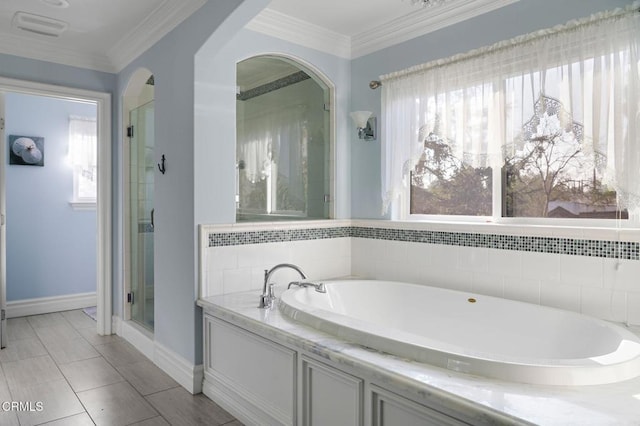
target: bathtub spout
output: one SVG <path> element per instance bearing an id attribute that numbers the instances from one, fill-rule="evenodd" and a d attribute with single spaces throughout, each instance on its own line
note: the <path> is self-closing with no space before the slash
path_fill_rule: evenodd
<path id="1" fill-rule="evenodd" d="M 315 291 L 321 293 L 326 293 L 326 288 L 324 283 L 317 283 L 302 281 L 303 282 L 296 281 L 292 281 L 294 282 L 290 282 L 287 288 L 290 289 L 293 285 L 301 287 L 314 287 Z"/>
<path id="2" fill-rule="evenodd" d="M 275 300 L 275 296 L 273 292 L 273 284 L 269 283 L 272 274 L 277 270 L 283 268 L 289 268 L 294 270 L 299 273 L 303 280 L 308 279 L 304 273 L 301 268 L 293 264 L 283 263 L 275 266 L 269 270 L 264 270 L 264 277 L 263 290 L 260 299 L 258 308 L 270 308 Z"/>

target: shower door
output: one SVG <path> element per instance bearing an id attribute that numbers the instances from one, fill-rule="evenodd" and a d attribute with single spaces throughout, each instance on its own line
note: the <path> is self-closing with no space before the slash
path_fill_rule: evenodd
<path id="1" fill-rule="evenodd" d="M 130 291 L 128 298 L 131 308 L 131 319 L 152 331 L 154 327 L 154 175 L 155 168 L 154 153 L 154 103 L 152 101 L 131 111 L 130 116 L 130 157 L 129 167 L 130 177 L 129 200 L 129 230 L 130 234 L 129 269 Z"/>

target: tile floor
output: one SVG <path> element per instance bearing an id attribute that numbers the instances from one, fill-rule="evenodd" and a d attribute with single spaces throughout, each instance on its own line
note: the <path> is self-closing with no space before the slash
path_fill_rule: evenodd
<path id="1" fill-rule="evenodd" d="M 239 422 L 204 395 L 191 395 L 132 346 L 118 336 L 97 336 L 95 322 L 80 310 L 8 319 L 8 347 L 0 351 L 0 425 L 45 425 L 68 426 L 101 425 L 115 426 L 122 425 L 216 425 L 239 426 Z M 25 403 L 21 410 L 7 410 L 11 401 Z"/>

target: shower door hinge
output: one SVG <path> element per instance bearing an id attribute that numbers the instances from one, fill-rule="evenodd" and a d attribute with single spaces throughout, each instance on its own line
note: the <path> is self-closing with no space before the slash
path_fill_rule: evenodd
<path id="1" fill-rule="evenodd" d="M 323 199 L 324 201 L 324 203 L 330 203 L 330 194 L 325 194 Z"/>
<path id="2" fill-rule="evenodd" d="M 0 130 L 4 130 L 5 126 L 5 120 L 2 116 L 2 118 L 0 118 Z"/>
<path id="3" fill-rule="evenodd" d="M 134 135 L 134 126 L 132 125 L 127 127 L 127 137 L 132 138 Z"/>
<path id="4" fill-rule="evenodd" d="M 3 308 L 0 312 L 0 320 L 5 320 L 6 318 L 6 310 L 4 309 Z"/>
<path id="5" fill-rule="evenodd" d="M 323 105 L 324 111 L 329 111 L 331 110 L 330 105 L 331 104 L 325 103 Z"/>
<path id="6" fill-rule="evenodd" d="M 134 302 L 134 296 L 133 292 L 129 292 L 127 295 L 127 303 L 129 303 L 133 304 Z"/>

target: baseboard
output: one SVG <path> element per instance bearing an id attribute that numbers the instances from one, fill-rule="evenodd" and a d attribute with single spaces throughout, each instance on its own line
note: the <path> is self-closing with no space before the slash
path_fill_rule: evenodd
<path id="1" fill-rule="evenodd" d="M 135 347 L 154 363 L 158 367 L 166 373 L 188 391 L 193 394 L 201 393 L 204 376 L 204 369 L 202 365 L 194 365 L 179 355 L 154 340 L 153 335 L 130 321 L 123 321 L 115 315 L 112 319 L 113 331 Z"/>
<path id="2" fill-rule="evenodd" d="M 131 321 L 121 321 L 120 326 L 120 331 L 119 335 L 132 345 L 144 355 L 152 361 L 154 361 L 155 345 L 154 334 Z"/>
<path id="3" fill-rule="evenodd" d="M 156 342 L 155 345 L 155 352 L 154 363 L 169 375 L 188 391 L 193 394 L 201 393 L 204 376 L 204 369 L 202 365 L 193 365 L 185 359 L 171 350 Z"/>
<path id="4" fill-rule="evenodd" d="M 97 295 L 94 291 L 90 293 L 81 293 L 69 295 L 40 298 L 27 299 L 7 302 L 6 315 L 9 318 L 28 316 L 79 309 L 97 305 Z"/>

